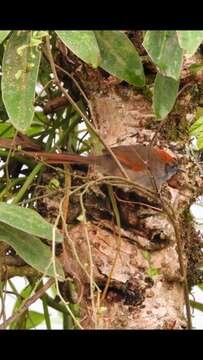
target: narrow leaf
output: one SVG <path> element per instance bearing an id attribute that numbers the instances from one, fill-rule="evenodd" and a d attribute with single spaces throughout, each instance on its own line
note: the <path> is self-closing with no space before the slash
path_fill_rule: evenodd
<path id="1" fill-rule="evenodd" d="M 172 109 L 175 103 L 179 85 L 179 81 L 177 81 L 171 78 L 164 76 L 160 74 L 157 74 L 155 81 L 154 87 L 153 104 L 155 114 L 157 118 L 157 119 L 161 119 L 165 118 Z"/>
<path id="2" fill-rule="evenodd" d="M 34 105 L 33 107 L 35 90 L 39 67 L 41 54 L 36 47 L 31 46 L 31 31 L 14 31 L 11 36 L 4 51 L 2 67 L 2 96 L 5 107 L 11 122 L 16 129 L 24 133 L 30 126 L 34 115 Z"/>
<path id="3" fill-rule="evenodd" d="M 7 37 L 11 30 L 1 30 L 0 33 L 0 43 L 2 43 L 6 37 Z"/>
<path id="4" fill-rule="evenodd" d="M 80 58 L 87 63 L 91 65 L 95 68 L 99 66 L 101 58 L 100 56 L 100 52 L 95 36 L 94 31 L 71 31 L 65 30 L 67 31 L 56 31 L 57 34 L 62 41 L 68 48 Z"/>
<path id="5" fill-rule="evenodd" d="M 0 222 L 12 226 L 12 227 L 23 231 L 32 235 L 36 236 L 52 241 L 53 235 L 53 226 L 49 223 L 41 216 L 35 211 L 31 209 L 27 208 L 23 208 L 13 204 L 8 204 L 0 201 Z M 59 231 L 56 231 L 56 242 L 62 242 L 63 238 Z"/>
<path id="6" fill-rule="evenodd" d="M 184 49 L 186 54 L 185 55 L 189 57 L 193 55 L 196 51 L 203 40 L 203 31 L 177 31 L 178 38 L 181 48 Z"/>
<path id="7" fill-rule="evenodd" d="M 190 301 L 190 305 L 194 308 L 198 310 L 203 312 L 203 304 L 199 302 L 191 300 Z"/>
<path id="8" fill-rule="evenodd" d="M 143 87 L 145 83 L 145 80 L 143 68 L 139 55 L 136 50 L 134 46 L 125 34 L 120 31 L 106 31 L 95 31 L 96 36 L 100 50 L 102 59 L 100 66 L 106 71 L 122 80 L 139 87 Z"/>
<path id="9" fill-rule="evenodd" d="M 143 45 L 154 63 L 156 64 L 161 74 L 166 76 L 171 77 L 176 80 L 178 80 L 180 76 L 181 69 L 183 57 L 183 51 L 180 47 L 177 36 L 176 31 L 147 31 L 144 40 Z"/>
<path id="10" fill-rule="evenodd" d="M 39 239 L 22 231 L 16 229 L 8 225 L 0 223 L 0 241 L 5 242 L 10 245 L 23 260 L 28 264 L 40 272 L 41 272 L 53 277 L 54 275 L 54 271 L 52 261 L 52 254 L 50 248 L 39 240 Z M 56 271 L 59 276 L 59 280 L 64 280 L 64 275 L 62 267 L 58 260 L 56 260 Z"/>

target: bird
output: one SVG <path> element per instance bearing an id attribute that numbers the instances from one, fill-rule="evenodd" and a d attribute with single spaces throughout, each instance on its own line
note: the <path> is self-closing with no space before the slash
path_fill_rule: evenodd
<path id="1" fill-rule="evenodd" d="M 131 181 L 140 186 L 150 190 L 160 190 L 163 183 L 167 182 L 173 175 L 180 171 L 176 159 L 165 150 L 158 146 L 154 146 L 141 144 L 136 144 L 132 145 L 120 145 L 111 148 L 112 152 L 119 161 Z M 101 155 L 89 155 L 85 156 L 76 154 L 66 153 L 59 153 L 36 151 L 32 152 L 25 152 L 26 155 L 34 157 L 44 161 L 50 164 L 95 164 L 104 175 L 117 176 L 122 177 L 124 176 L 120 169 L 111 155 L 111 154 L 106 151 Z"/>

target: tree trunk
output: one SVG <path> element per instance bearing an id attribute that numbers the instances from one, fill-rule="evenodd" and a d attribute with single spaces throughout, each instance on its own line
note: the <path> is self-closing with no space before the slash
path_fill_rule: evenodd
<path id="1" fill-rule="evenodd" d="M 184 313 L 184 284 L 181 280 L 179 259 L 173 223 L 169 219 L 166 211 L 162 209 L 158 200 L 147 197 L 139 193 L 135 190 L 120 186 L 113 186 L 113 193 L 119 210 L 121 226 L 117 224 L 115 213 L 109 195 L 107 181 L 102 181 L 89 186 L 83 197 L 85 211 L 80 218 L 80 222 L 74 221 L 81 212 L 81 200 L 77 194 L 70 197 L 68 221 L 69 225 L 66 237 L 66 246 L 61 256 L 66 272 L 74 278 L 77 285 L 78 297 L 81 309 L 81 325 L 86 329 L 92 328 L 117 329 L 183 329 L 187 327 L 187 323 Z M 138 143 L 149 144 L 160 124 L 154 119 L 151 102 L 145 96 L 123 83 L 114 84 L 110 79 L 105 80 L 103 72 L 92 70 L 86 66 L 86 76 L 85 81 L 82 71 L 78 74 L 88 97 L 94 123 L 99 134 L 109 146 L 134 144 Z M 175 132 L 183 128 L 184 119 L 188 113 L 193 113 L 194 109 L 189 108 L 189 102 L 186 97 L 179 97 L 179 108 L 174 110 L 157 134 L 156 143 L 162 147 L 168 149 L 178 158 L 179 162 L 186 172 L 177 175 L 171 180 L 170 185 L 164 185 L 161 191 L 164 201 L 169 202 L 175 214 L 179 227 L 184 254 L 184 262 L 187 269 L 189 286 L 198 282 L 197 267 L 200 257 L 200 238 L 193 228 L 193 224 L 189 215 L 189 207 L 194 200 L 202 192 L 202 183 L 197 174 L 197 167 L 185 155 L 184 145 L 173 141 Z M 46 217 L 50 216 L 52 221 L 55 217 L 53 208 L 57 207 L 57 199 L 45 199 L 38 202 L 39 211 L 46 208 Z M 110 280 L 106 295 L 103 300 L 102 293 L 110 276 Z M 89 180 L 95 179 L 94 168 L 89 174 Z M 81 184 L 77 177 L 73 177 L 72 184 Z M 81 174 L 77 167 L 74 174 Z"/>

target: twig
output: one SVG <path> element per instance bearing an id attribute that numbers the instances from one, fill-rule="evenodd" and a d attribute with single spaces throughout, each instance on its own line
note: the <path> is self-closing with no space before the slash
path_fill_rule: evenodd
<path id="1" fill-rule="evenodd" d="M 15 144 L 15 140 L 17 136 L 18 132 L 16 131 L 11 143 L 11 148 L 9 150 L 7 158 L 4 164 L 5 168 L 6 178 L 7 178 L 7 182 L 9 182 L 9 177 L 8 164 L 13 151 L 13 145 Z"/>
<path id="2" fill-rule="evenodd" d="M 168 217 L 169 221 L 171 222 L 174 229 L 177 247 L 178 259 L 179 259 L 180 273 L 183 279 L 184 285 L 184 296 L 186 308 L 187 320 L 188 325 L 188 329 L 192 329 L 191 311 L 190 306 L 189 291 L 188 287 L 187 276 L 184 263 L 183 256 L 182 242 L 180 232 L 179 225 L 177 221 L 176 220 L 176 215 L 173 208 L 167 203 L 167 206 L 164 200 L 162 198 L 159 192 L 157 191 L 162 207 Z M 167 119 L 168 118 L 164 118 L 160 123 L 150 143 L 149 152 L 148 158 L 150 155 L 150 151 L 156 140 L 158 133 L 165 123 Z M 151 174 L 152 176 L 153 178 L 153 174 Z M 180 94 L 179 92 L 178 97 Z"/>
<path id="3" fill-rule="evenodd" d="M 72 318 L 79 329 L 83 329 L 83 328 L 78 321 L 70 308 L 69 304 L 66 302 L 60 292 L 58 281 L 58 279 L 56 267 L 55 255 L 56 231 L 59 220 L 61 217 L 61 212 L 63 217 L 63 214 L 61 208 L 60 211 L 59 215 L 58 215 L 53 227 L 52 246 L 52 258 L 53 268 L 55 276 L 55 284 L 57 292 L 57 294 L 65 306 L 69 314 Z M 62 200 L 60 203 L 60 207 L 62 206 L 63 200 L 62 198 Z"/>
<path id="4" fill-rule="evenodd" d="M 67 71 L 63 69 L 63 68 L 56 64 L 55 63 L 55 67 L 56 67 L 66 74 L 70 79 L 71 77 L 71 79 L 79 90 L 82 95 L 84 98 L 88 106 L 90 111 L 91 117 L 93 121 L 94 126 L 96 126 L 96 122 L 94 116 L 91 104 L 85 93 L 81 87 L 78 82 L 74 77 L 74 76 Z"/>
<path id="5" fill-rule="evenodd" d="M 157 139 L 158 134 L 163 126 L 164 126 L 166 121 L 167 121 L 168 118 L 167 117 L 165 118 L 164 119 L 160 121 L 159 125 L 156 130 L 150 142 L 149 152 L 150 150 L 151 152 L 151 149 L 154 145 Z"/>
<path id="6" fill-rule="evenodd" d="M 180 273 L 182 277 L 183 281 L 185 305 L 186 305 L 186 311 L 188 327 L 189 330 L 192 329 L 191 311 L 190 306 L 189 292 L 187 278 L 183 256 L 182 240 L 181 238 L 179 224 L 176 219 L 177 217 L 173 209 L 170 204 L 166 204 L 160 196 L 160 198 L 161 202 L 163 210 L 164 210 L 173 226 L 176 240 L 177 250 L 179 262 L 180 269 Z"/>
<path id="7" fill-rule="evenodd" d="M 105 298 L 111 281 L 116 265 L 117 260 L 120 252 L 121 244 L 121 229 L 120 216 L 119 212 L 113 191 L 112 187 L 110 184 L 108 187 L 109 196 L 111 200 L 112 205 L 116 220 L 116 221 L 118 228 L 118 240 L 116 252 L 110 272 L 110 273 L 103 292 L 101 298 L 101 303 L 103 302 Z"/>
<path id="8" fill-rule="evenodd" d="M 91 246 L 88 232 L 88 228 L 86 216 L 86 210 L 84 206 L 83 199 L 84 193 L 85 195 L 85 190 L 81 193 L 80 198 L 80 203 L 83 219 L 85 236 L 86 238 L 88 248 L 89 262 L 89 267 L 90 287 L 90 291 L 92 307 L 94 318 L 95 327 L 97 327 L 97 313 L 95 304 L 94 299 L 94 278 L 93 267 L 94 265 L 92 255 Z"/>
<path id="9" fill-rule="evenodd" d="M 129 179 L 129 178 L 125 170 L 111 149 L 105 142 L 101 137 L 97 131 L 86 116 L 81 110 L 79 107 L 61 84 L 61 83 L 58 77 L 53 57 L 52 55 L 50 41 L 49 36 L 46 36 L 46 40 L 47 52 L 48 57 L 52 72 L 53 72 L 54 80 L 55 83 L 59 88 L 64 95 L 76 110 L 79 113 L 86 123 L 86 125 L 90 128 L 93 133 L 100 141 L 103 145 L 107 151 L 112 157 L 114 161 L 119 168 L 121 172 L 124 176 L 125 178 Z"/>
<path id="10" fill-rule="evenodd" d="M 65 179 L 64 192 L 65 194 L 62 200 L 62 212 L 61 216 L 62 220 L 62 232 L 64 237 L 64 241 L 62 245 L 63 247 L 64 256 L 68 257 L 65 240 L 66 241 L 65 237 L 67 225 L 68 212 L 69 206 L 70 193 L 71 185 L 71 177 L 68 166 L 65 164 L 64 163 Z M 83 293 L 83 288 L 81 282 L 79 278 L 75 272 L 71 271 L 71 274 L 69 275 L 73 276 L 73 280 L 77 280 L 81 288 L 78 303 L 81 301 Z M 70 291 L 71 293 L 71 288 Z"/>
<path id="11" fill-rule="evenodd" d="M 40 163 L 36 165 L 25 181 L 23 185 L 16 195 L 15 196 L 12 201 L 12 204 L 17 204 L 22 198 L 28 189 L 32 182 L 34 178 L 41 169 L 43 166 L 44 165 Z"/>
<path id="12" fill-rule="evenodd" d="M 191 80 L 190 82 L 184 85 L 179 91 L 177 95 L 176 99 L 179 97 L 182 92 L 184 92 L 184 90 L 188 87 L 192 85 L 194 85 L 194 84 Z"/>
<path id="13" fill-rule="evenodd" d="M 158 212 L 162 212 L 162 209 L 155 207 L 149 204 L 138 201 L 133 201 L 121 199 L 115 192 L 114 196 L 118 199 L 117 200 L 123 203 L 143 206 L 149 208 Z"/>
<path id="14" fill-rule="evenodd" d="M 13 315 L 7 319 L 4 323 L 0 325 L 0 329 L 6 329 L 8 325 L 12 322 L 17 320 L 24 312 L 28 310 L 28 308 L 44 294 L 50 287 L 54 282 L 54 279 L 52 278 L 50 279 L 49 279 L 45 285 L 36 292 L 33 296 L 29 298 L 19 310 Z"/>
<path id="15" fill-rule="evenodd" d="M 53 79 L 51 79 L 51 81 L 50 79 L 46 85 L 45 83 L 45 85 L 35 99 L 34 104 L 36 104 L 38 99 L 39 99 L 41 95 L 44 91 L 53 81 Z"/>

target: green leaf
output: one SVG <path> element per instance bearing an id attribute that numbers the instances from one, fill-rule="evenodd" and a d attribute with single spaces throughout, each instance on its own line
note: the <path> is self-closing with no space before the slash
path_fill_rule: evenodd
<path id="1" fill-rule="evenodd" d="M 190 301 L 190 305 L 194 308 L 198 310 L 203 312 L 203 304 L 199 302 L 191 300 Z"/>
<path id="2" fill-rule="evenodd" d="M 67 31 L 56 31 L 57 34 L 64 44 L 74 53 L 80 58 L 87 63 L 91 65 L 95 68 L 99 66 L 101 59 L 100 52 L 95 36 L 94 31 L 71 31 L 65 30 Z"/>
<path id="3" fill-rule="evenodd" d="M 44 131 L 44 130 L 43 126 L 42 126 L 38 124 L 34 125 L 34 122 L 33 125 L 26 131 L 26 135 L 30 137 L 31 136 L 33 136 L 37 134 L 37 135 L 43 131 Z"/>
<path id="4" fill-rule="evenodd" d="M 143 87 L 145 83 L 145 80 L 143 68 L 140 58 L 134 46 L 125 34 L 119 31 L 95 31 L 96 36 L 100 50 L 102 59 L 100 66 L 106 71 L 122 80 L 139 87 Z"/>
<path id="5" fill-rule="evenodd" d="M 47 85 L 47 83 L 51 80 L 50 73 L 50 66 L 45 57 L 43 55 L 41 58 L 39 70 L 38 76 L 38 80 L 39 82 L 43 87 Z M 45 92 L 46 94 L 46 88 L 43 93 Z"/>
<path id="6" fill-rule="evenodd" d="M 2 67 L 2 96 L 5 107 L 11 122 L 16 129 L 24 133 L 30 127 L 34 113 L 34 108 L 33 104 L 34 102 L 35 90 L 39 67 L 41 54 L 36 47 L 31 47 L 31 31 L 14 31 L 11 36 L 8 42 L 4 53 Z"/>
<path id="7" fill-rule="evenodd" d="M 14 136 L 15 134 L 15 130 L 12 125 L 7 122 L 3 122 L 1 123 L 0 121 L 0 137 L 6 138 L 10 138 Z"/>
<path id="8" fill-rule="evenodd" d="M 189 70 L 190 70 L 192 74 L 196 74 L 203 69 L 203 64 L 193 64 L 189 66 Z"/>
<path id="9" fill-rule="evenodd" d="M 23 231 L 30 234 L 52 241 L 53 235 L 53 226 L 49 223 L 41 216 L 35 211 L 31 209 L 27 208 L 23 208 L 13 204 L 8 204 L 0 201 L 0 222 L 12 226 L 12 227 Z M 62 242 L 63 238 L 59 231 L 56 231 L 56 242 Z"/>
<path id="10" fill-rule="evenodd" d="M 184 55 L 188 56 L 188 57 L 193 55 L 196 51 L 203 40 L 203 31 L 177 31 L 178 38 L 181 48 L 185 50 L 186 54 Z"/>
<path id="11" fill-rule="evenodd" d="M 44 320 L 44 314 L 31 310 L 29 311 L 28 311 L 21 316 L 24 316 L 25 318 L 25 322 L 23 327 L 20 327 L 20 329 L 25 329 L 27 330 L 35 328 L 41 324 Z M 14 329 L 19 330 L 19 321 L 16 321 L 16 322 L 12 324 L 13 325 L 9 327 L 11 328 L 9 329 L 16 330 Z"/>
<path id="12" fill-rule="evenodd" d="M 180 47 L 177 36 L 176 31 L 147 31 L 144 40 L 143 45 L 154 63 L 156 64 L 161 74 L 166 76 L 171 77 L 176 80 L 179 80 L 180 74 L 183 58 L 183 51 Z"/>
<path id="13" fill-rule="evenodd" d="M 197 107 L 196 114 L 195 115 L 196 119 L 197 119 L 202 116 L 203 116 L 203 107 Z"/>
<path id="14" fill-rule="evenodd" d="M 197 146 L 199 150 L 203 149 L 203 116 L 200 116 L 191 126 L 189 129 L 189 133 L 191 136 L 195 136 L 197 140 Z M 196 118 L 198 113 L 200 114 L 203 111 L 199 110 L 198 110 L 196 114 Z"/>
<path id="15" fill-rule="evenodd" d="M 198 135 L 197 140 L 197 146 L 199 150 L 203 149 L 203 132 L 202 132 Z"/>
<path id="16" fill-rule="evenodd" d="M 31 329 L 36 327 L 41 324 L 44 320 L 44 314 L 42 313 L 37 312 L 32 310 L 31 310 L 27 312 L 26 317 L 26 321 L 25 328 L 27 329 Z"/>
<path id="17" fill-rule="evenodd" d="M 191 126 L 189 129 L 189 134 L 192 135 L 196 136 L 198 139 L 198 135 L 199 136 L 202 131 L 203 133 L 203 116 L 200 116 Z"/>
<path id="18" fill-rule="evenodd" d="M 20 230 L 18 230 L 6 224 L 0 223 L 0 241 L 5 242 L 10 245 L 23 260 L 32 267 L 41 272 L 53 277 L 55 275 L 52 262 L 52 253 L 49 247 L 43 243 L 37 238 Z M 59 279 L 60 280 L 64 280 L 64 275 L 62 266 L 56 258 L 56 269 Z"/>
<path id="19" fill-rule="evenodd" d="M 2 43 L 6 37 L 7 37 L 11 30 L 1 30 L 0 33 L 0 43 Z"/>
<path id="20" fill-rule="evenodd" d="M 202 290 L 203 290 L 203 283 L 202 283 L 197 286 Z"/>
<path id="21" fill-rule="evenodd" d="M 154 111 L 157 118 L 157 119 L 161 119 L 165 118 L 172 109 L 175 103 L 179 85 L 179 81 L 177 81 L 171 78 L 164 76 L 160 74 L 157 74 L 155 81 L 154 87 L 153 102 Z"/>

